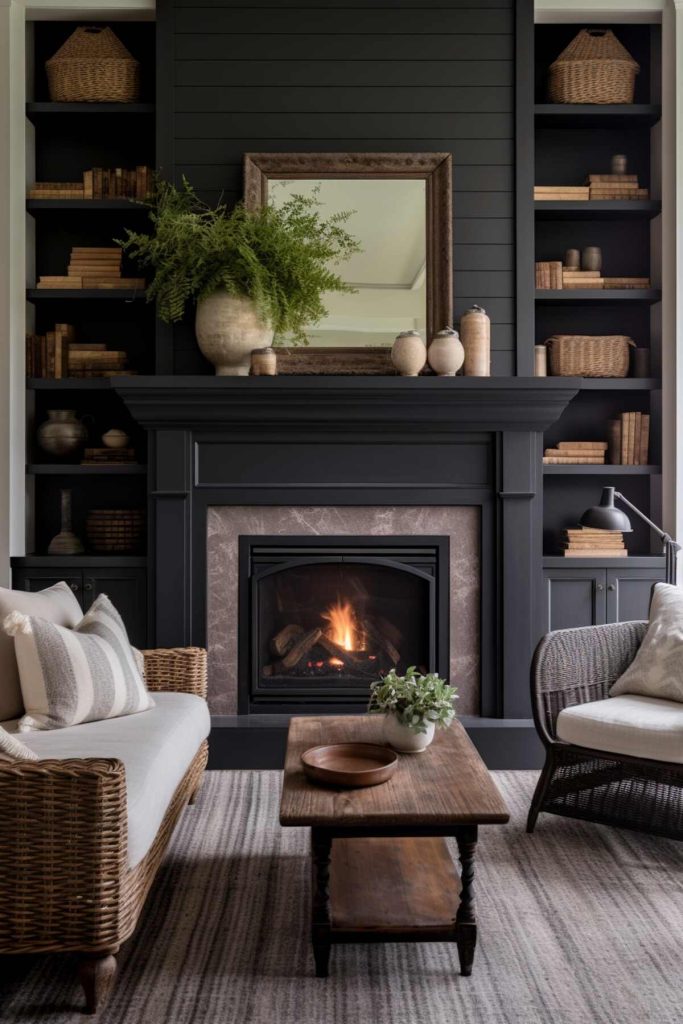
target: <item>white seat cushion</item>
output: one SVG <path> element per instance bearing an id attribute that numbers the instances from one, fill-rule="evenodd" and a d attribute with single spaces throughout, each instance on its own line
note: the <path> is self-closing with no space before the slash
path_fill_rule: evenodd
<path id="1" fill-rule="evenodd" d="M 174 793 L 210 729 L 210 719 L 206 701 L 190 693 L 154 693 L 155 706 L 140 714 L 82 724 L 51 731 L 22 733 L 22 741 L 41 758 L 62 759 L 84 757 L 117 758 L 124 762 L 126 773 L 128 816 L 128 862 L 130 867 L 137 865 L 150 848 Z"/>
<path id="2" fill-rule="evenodd" d="M 562 709 L 558 716 L 556 730 L 559 739 L 583 747 L 672 763 L 683 763 L 683 706 L 680 702 L 636 695 L 624 695 Z"/>

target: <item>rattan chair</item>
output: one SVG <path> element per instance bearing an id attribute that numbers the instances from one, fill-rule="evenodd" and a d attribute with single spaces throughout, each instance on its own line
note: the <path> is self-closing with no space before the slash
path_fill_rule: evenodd
<path id="1" fill-rule="evenodd" d="M 116 970 L 115 954 L 132 933 L 182 808 L 196 796 L 207 760 L 207 743 L 203 742 L 176 791 L 151 848 L 140 863 L 130 870 L 127 865 L 127 816 L 125 768 L 119 759 L 85 759 L 0 762 L 0 954 L 55 953 L 70 952 L 80 954 L 80 979 L 85 992 L 87 1012 L 94 1012 L 106 997 Z M 206 651 L 196 648 L 144 651 L 146 680 L 149 691 L 178 691 L 206 697 Z"/>
<path id="2" fill-rule="evenodd" d="M 546 750 L 546 760 L 533 797 L 527 823 L 527 832 L 533 832 L 539 812 L 546 812 L 635 830 L 676 839 L 683 839 L 683 765 L 639 758 L 576 746 L 558 739 L 556 733 L 557 717 L 563 708 L 607 698 L 612 685 L 633 660 L 647 629 L 647 622 L 626 622 L 550 632 L 540 641 L 534 656 L 531 673 L 532 704 L 536 728 Z"/>

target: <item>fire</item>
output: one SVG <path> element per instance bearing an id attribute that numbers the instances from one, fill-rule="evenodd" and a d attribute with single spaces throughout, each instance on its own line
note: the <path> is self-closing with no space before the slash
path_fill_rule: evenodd
<path id="1" fill-rule="evenodd" d="M 328 636 L 337 645 L 347 651 L 357 651 L 364 648 L 364 639 L 353 609 L 349 603 L 338 598 L 336 603 L 330 606 L 322 613 L 322 617 L 329 625 Z"/>

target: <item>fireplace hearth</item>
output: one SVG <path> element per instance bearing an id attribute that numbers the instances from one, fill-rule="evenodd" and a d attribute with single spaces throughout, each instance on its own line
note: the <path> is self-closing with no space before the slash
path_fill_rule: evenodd
<path id="1" fill-rule="evenodd" d="M 449 537 L 286 537 L 242 536 L 239 557 L 240 597 L 239 647 L 241 664 L 240 710 L 244 712 L 295 710 L 300 704 L 320 706 L 346 704 L 365 705 L 371 682 L 394 667 L 402 673 L 411 665 L 448 675 L 449 627 Z"/>

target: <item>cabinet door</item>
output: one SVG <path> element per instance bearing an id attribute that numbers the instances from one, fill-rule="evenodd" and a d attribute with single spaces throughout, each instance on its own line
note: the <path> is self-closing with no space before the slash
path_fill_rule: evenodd
<path id="1" fill-rule="evenodd" d="M 104 593 L 109 597 L 123 618 L 131 643 L 138 647 L 145 647 L 147 632 L 146 611 L 146 573 L 144 569 L 126 568 L 98 568 L 86 571 L 83 586 L 86 611 L 98 595 Z"/>
<path id="2" fill-rule="evenodd" d="M 602 624 L 606 621 L 606 577 L 604 569 L 594 569 L 562 568 L 544 570 L 544 595 L 545 599 L 543 628 L 545 632 L 554 630 Z"/>
<path id="3" fill-rule="evenodd" d="M 648 620 L 651 589 L 654 583 L 664 581 L 666 570 L 654 568 L 650 569 L 626 568 L 622 569 L 608 569 L 606 578 L 607 586 L 607 622 Z"/>
<path id="4" fill-rule="evenodd" d="M 18 568 L 13 570 L 13 587 L 18 590 L 36 592 L 47 588 L 61 581 L 65 581 L 71 588 L 83 608 L 83 582 L 80 570 L 70 571 L 67 566 L 63 572 L 59 572 L 52 569 L 28 568 Z"/>

